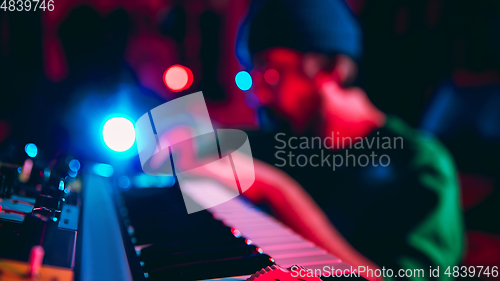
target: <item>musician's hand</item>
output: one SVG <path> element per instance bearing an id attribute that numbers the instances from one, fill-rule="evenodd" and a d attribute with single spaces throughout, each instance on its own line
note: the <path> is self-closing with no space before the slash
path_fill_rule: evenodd
<path id="1" fill-rule="evenodd" d="M 253 202 L 258 203 L 262 200 L 262 196 L 259 194 L 263 185 L 270 185 L 268 173 L 257 172 L 258 167 L 263 164 L 260 161 L 253 159 L 249 156 L 236 151 L 230 154 L 225 156 L 220 159 L 213 159 L 206 165 L 202 165 L 195 169 L 186 172 L 192 177 L 205 177 L 217 180 L 225 186 L 229 188 L 233 188 L 237 192 L 237 185 L 235 185 L 235 174 L 233 173 L 231 161 L 236 166 L 237 164 L 237 179 L 240 184 L 249 183 L 253 181 L 251 187 L 244 191 L 243 195 Z"/>

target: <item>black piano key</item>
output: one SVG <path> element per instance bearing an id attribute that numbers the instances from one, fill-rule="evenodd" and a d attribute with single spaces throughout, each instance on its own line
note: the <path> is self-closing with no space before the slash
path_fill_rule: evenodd
<path id="1" fill-rule="evenodd" d="M 144 248 L 140 251 L 140 258 L 147 257 L 149 256 L 154 258 L 154 257 L 163 253 L 171 253 L 194 250 L 205 249 L 213 249 L 217 248 L 234 246 L 235 247 L 246 245 L 246 239 L 241 237 L 239 238 L 233 238 L 234 239 L 218 238 L 207 240 L 202 238 L 192 241 L 188 240 L 178 241 L 163 241 L 156 243 L 151 246 Z"/>
<path id="2" fill-rule="evenodd" d="M 224 225 L 222 221 L 214 219 L 212 214 L 207 211 L 202 211 L 192 214 L 187 214 L 181 192 L 178 188 L 169 188 L 165 189 L 131 189 L 123 192 L 123 201 L 126 208 L 127 217 L 134 230 L 133 235 L 137 245 L 153 244 L 138 252 L 139 258 L 143 263 L 143 269 L 152 280 L 186 280 L 205 279 L 229 276 L 251 274 L 273 263 L 269 256 L 259 253 L 260 249 L 253 245 L 248 245 L 245 237 L 235 237 L 230 227 Z"/>
<path id="3" fill-rule="evenodd" d="M 178 265 L 168 266 L 168 265 L 160 268 L 152 269 L 148 272 L 148 275 L 151 280 L 176 280 L 180 281 L 187 280 L 195 280 L 244 275 L 250 275 L 263 268 L 274 264 L 270 256 L 263 254 L 254 254 L 246 256 L 216 259 L 208 261 L 186 263 Z"/>
<path id="4" fill-rule="evenodd" d="M 234 239 L 234 236 L 231 232 L 229 228 L 216 227 L 218 228 L 214 228 L 198 229 L 195 231 L 187 231 L 171 232 L 167 230 L 165 232 L 161 229 L 153 229 L 149 231 L 144 232 L 138 231 L 135 232 L 134 236 L 136 239 L 138 245 L 151 244 L 160 241 L 182 241 L 187 240 L 191 241 L 199 239 L 209 240 L 210 239 L 217 238 Z"/>
<path id="5" fill-rule="evenodd" d="M 172 232 L 175 232 L 176 230 L 181 228 L 186 229 L 190 228 L 194 230 L 197 228 L 206 228 L 207 226 L 214 227 L 222 226 L 222 222 L 214 219 L 210 216 L 211 217 L 206 217 L 191 219 L 187 218 L 186 220 L 170 220 L 170 215 L 167 215 L 159 217 L 155 217 L 155 219 L 151 219 L 147 220 L 148 224 L 141 221 L 130 218 L 132 226 L 136 229 L 141 229 L 145 231 L 152 229 L 171 229 Z"/>
<path id="6" fill-rule="evenodd" d="M 234 257 L 234 258 L 243 257 L 254 254 L 260 254 L 256 246 L 250 245 L 242 245 L 238 246 L 213 248 L 209 249 L 199 249 L 174 253 L 165 253 L 151 257 L 142 257 L 144 271 L 154 270 L 156 268 L 160 268 L 166 265 L 172 266 L 177 265 L 181 265 L 187 263 L 207 261 L 208 262 L 215 259 L 229 258 Z"/>

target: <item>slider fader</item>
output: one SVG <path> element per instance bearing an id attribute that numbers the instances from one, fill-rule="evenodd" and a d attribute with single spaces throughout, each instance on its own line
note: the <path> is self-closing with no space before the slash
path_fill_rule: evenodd
<path id="1" fill-rule="evenodd" d="M 44 162 L 31 153 L 29 158 L 19 161 L 12 159 L 8 162 L 0 161 L 0 280 L 41 280 L 62 281 L 74 279 L 76 266 L 78 233 L 81 199 L 80 191 L 81 185 L 78 174 L 80 166 L 78 160 L 68 157 Z"/>

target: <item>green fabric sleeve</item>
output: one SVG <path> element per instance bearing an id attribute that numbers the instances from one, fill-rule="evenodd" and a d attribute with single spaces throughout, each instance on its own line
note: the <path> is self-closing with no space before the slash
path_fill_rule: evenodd
<path id="1" fill-rule="evenodd" d="M 460 205 L 460 191 L 454 161 L 441 143 L 434 138 L 410 129 L 414 132 L 406 132 L 414 141 L 415 156 L 409 163 L 417 186 L 424 189 L 435 197 L 432 209 L 428 210 L 427 215 L 414 226 L 404 239 L 405 248 L 395 260 L 395 266 L 400 269 L 423 269 L 423 276 L 416 280 L 450 280 L 449 276 L 444 274 L 448 266 L 454 267 L 460 263 L 464 246 L 464 230 L 462 213 Z M 430 270 L 439 267 L 439 277 L 430 277 Z M 385 278 L 391 280 L 396 278 Z"/>

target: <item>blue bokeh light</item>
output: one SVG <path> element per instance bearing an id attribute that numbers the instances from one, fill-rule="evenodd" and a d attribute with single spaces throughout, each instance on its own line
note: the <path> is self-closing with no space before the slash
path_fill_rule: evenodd
<path id="1" fill-rule="evenodd" d="M 37 156 L 38 152 L 37 146 L 36 145 L 32 143 L 29 143 L 25 145 L 25 152 L 26 152 L 28 156 L 33 158 Z"/>
<path id="2" fill-rule="evenodd" d="M 68 170 L 68 174 L 70 177 L 74 177 L 73 178 L 77 176 L 78 173 L 75 171 L 70 170 L 69 172 Z"/>
<path id="3" fill-rule="evenodd" d="M 68 165 L 70 170 L 74 172 L 78 172 L 79 171 L 81 166 L 80 162 L 76 159 L 72 159 L 69 163 Z"/>
<path id="4" fill-rule="evenodd" d="M 250 74 L 246 71 L 241 71 L 237 73 L 235 77 L 235 81 L 238 88 L 244 91 L 245 91 L 249 90 L 252 86 L 252 78 Z"/>
<path id="5" fill-rule="evenodd" d="M 141 174 L 136 176 L 133 178 L 133 183 L 135 187 L 141 188 L 162 187 L 170 187 L 174 185 L 175 183 L 175 178 L 173 175 L 153 176 L 145 174 Z"/>
<path id="6" fill-rule="evenodd" d="M 122 176 L 118 178 L 118 186 L 122 188 L 122 189 L 126 189 L 130 188 L 131 184 L 129 177 L 125 176 Z"/>
<path id="7" fill-rule="evenodd" d="M 250 108 L 256 108 L 259 104 L 259 100 L 256 94 L 252 92 L 247 92 L 245 96 L 245 97 L 244 101 L 246 105 Z"/>
<path id="8" fill-rule="evenodd" d="M 114 174 L 114 170 L 112 166 L 108 164 L 101 163 L 97 163 L 93 165 L 92 170 L 95 174 L 96 174 L 103 177 L 110 177 Z"/>

